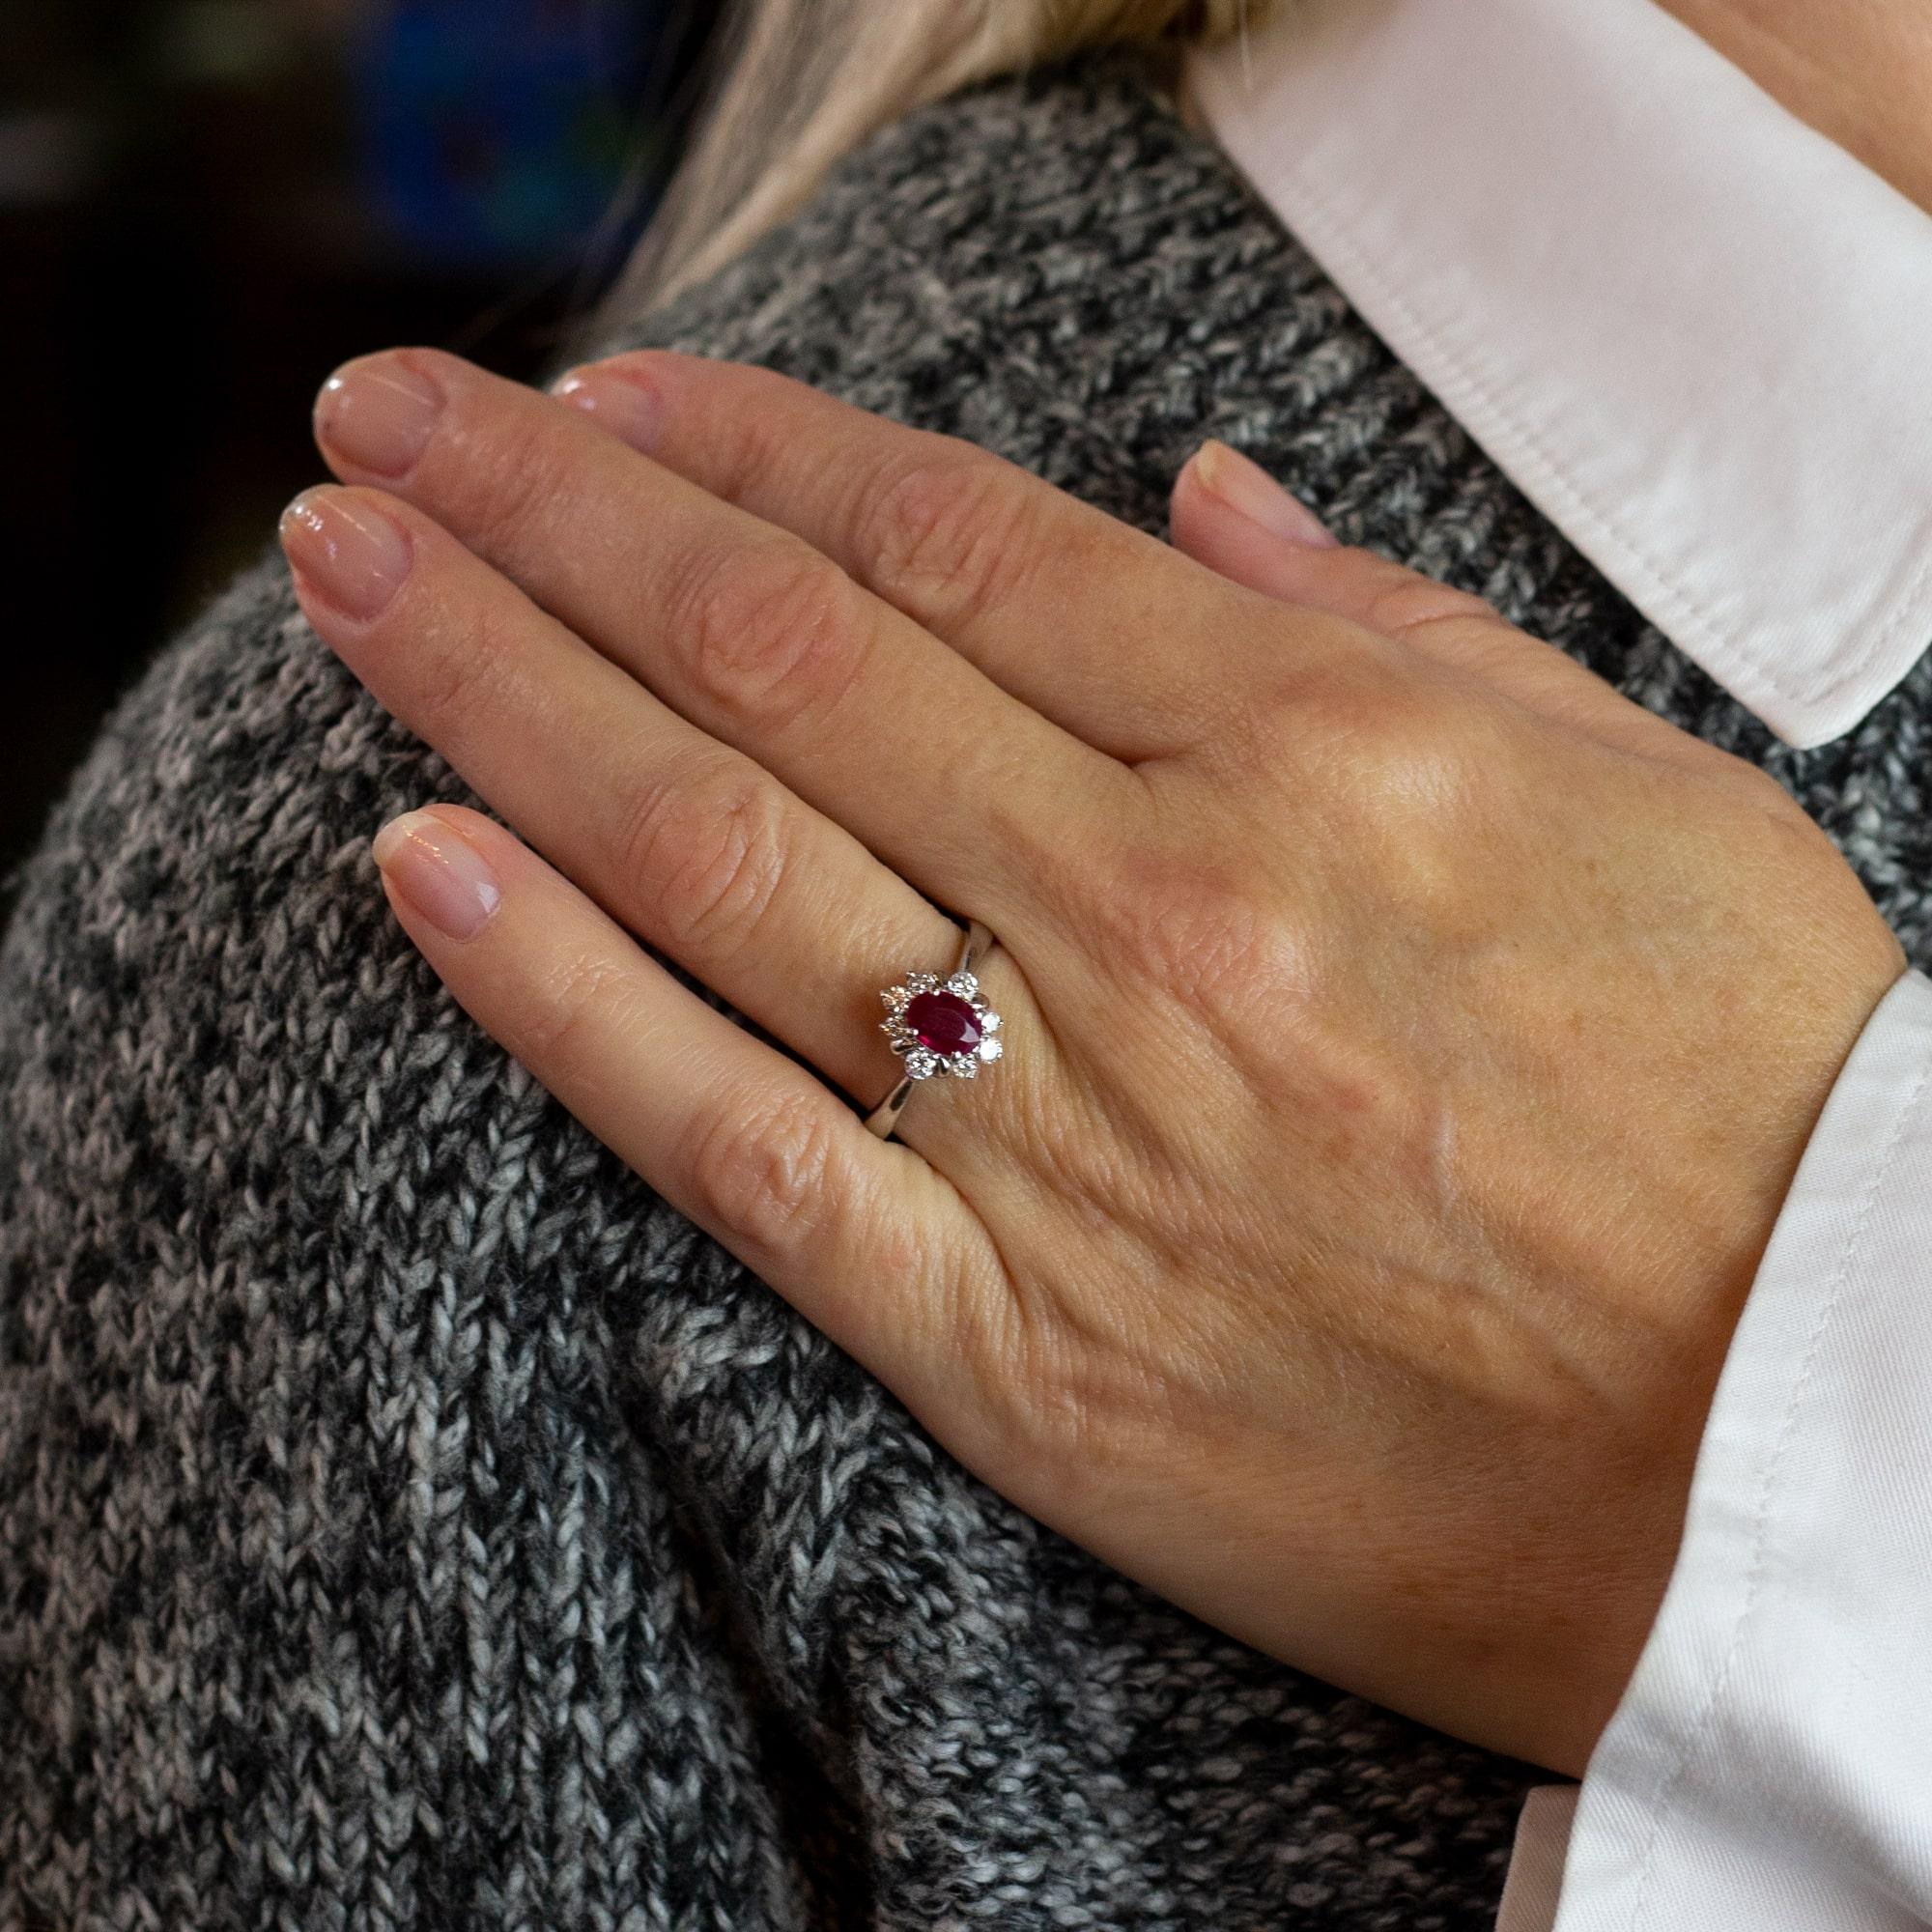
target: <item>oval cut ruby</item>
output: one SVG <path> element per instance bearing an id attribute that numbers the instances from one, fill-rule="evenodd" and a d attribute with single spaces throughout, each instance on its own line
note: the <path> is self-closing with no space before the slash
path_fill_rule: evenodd
<path id="1" fill-rule="evenodd" d="M 908 1004 L 904 1012 L 904 1023 L 921 1044 L 935 1053 L 952 1056 L 977 1051 L 981 1040 L 981 1029 L 978 1014 L 964 998 L 948 990 L 918 993 Z"/>

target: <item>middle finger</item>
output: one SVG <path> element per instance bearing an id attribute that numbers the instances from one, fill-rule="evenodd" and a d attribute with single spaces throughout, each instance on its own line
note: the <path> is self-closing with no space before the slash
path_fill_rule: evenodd
<path id="1" fill-rule="evenodd" d="M 845 825 L 904 876 L 957 912 L 980 916 L 1009 939 L 1041 936 L 1071 869 L 1063 828 L 1073 820 L 1116 825 L 1146 799 L 1134 774 L 1015 699 L 923 629 L 866 591 L 810 544 L 715 497 L 605 435 L 577 412 L 440 352 L 412 350 L 358 359 L 331 378 L 317 406 L 318 444 L 345 481 L 374 481 L 425 511 L 570 628 L 706 730 L 751 753 L 798 794 Z"/>
<path id="2" fill-rule="evenodd" d="M 867 1105 L 892 1083 L 895 1065 L 877 1029 L 876 989 L 909 966 L 945 969 L 958 944 L 957 929 L 845 831 L 790 794 L 756 762 L 701 732 L 601 657 L 424 514 L 372 490 L 324 487 L 307 492 L 286 512 L 281 531 L 302 608 L 316 631 L 405 726 L 435 747 L 474 789 L 621 924 L 672 958 Z M 356 560 L 381 557 L 386 568 L 359 568 Z"/>

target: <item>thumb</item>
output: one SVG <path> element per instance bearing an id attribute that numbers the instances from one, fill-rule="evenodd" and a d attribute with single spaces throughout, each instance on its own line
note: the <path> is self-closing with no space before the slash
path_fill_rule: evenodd
<path id="1" fill-rule="evenodd" d="M 1363 550 L 1342 547 L 1317 517 L 1249 458 L 1210 438 L 1183 467 L 1171 493 L 1170 528 L 1174 546 L 1225 578 L 1276 600 L 1344 618 L 1487 680 L 1529 709 L 1654 754 L 1675 747 L 1678 730 L 1621 696 L 1608 684 L 1554 647 L 1508 624 L 1488 602 Z"/>
<path id="2" fill-rule="evenodd" d="M 1456 590 L 1366 551 L 1343 548 L 1318 518 L 1257 464 L 1223 442 L 1209 439 L 1181 469 L 1171 496 L 1170 526 L 1175 546 L 1223 576 L 1272 598 L 1334 614 L 1392 638 L 1422 624 L 1456 618 L 1501 624 L 1492 608 L 1474 596 Z"/>

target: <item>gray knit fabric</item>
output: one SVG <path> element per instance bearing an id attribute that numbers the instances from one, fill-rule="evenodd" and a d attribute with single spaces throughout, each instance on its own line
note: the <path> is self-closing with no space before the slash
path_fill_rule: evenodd
<path id="1" fill-rule="evenodd" d="M 306 628 L 270 555 L 157 658 L 107 727 L 33 859 L 0 975 L 0 1932 L 43 1928 L 1482 1928 L 1492 1922 L 1525 1772 L 1339 1694 L 1203 1627 L 1027 1519 L 942 1454 L 893 1397 L 656 1199 L 461 1015 L 389 919 L 367 848 L 386 813 L 466 789 L 367 697 Z M 1126 67 L 1100 60 L 938 105 L 879 138 L 783 234 L 631 337 L 771 363 L 875 410 L 987 443 L 1134 524 L 1160 529 L 1172 474 L 1208 433 L 1250 450 L 1342 531 L 1481 593 L 1691 730 L 1774 768 L 1839 841 L 1921 965 L 1932 964 L 1927 666 L 1850 737 L 1804 755 L 1782 749 L 1640 619 L 1501 478 L 1229 171 Z"/>

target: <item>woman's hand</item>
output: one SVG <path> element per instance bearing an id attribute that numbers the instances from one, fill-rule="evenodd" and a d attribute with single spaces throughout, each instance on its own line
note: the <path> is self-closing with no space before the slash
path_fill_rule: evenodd
<path id="1" fill-rule="evenodd" d="M 528 838 L 443 806 L 386 829 L 377 850 L 397 916 L 464 1006 L 621 1156 L 899 1394 L 941 1442 L 1021 1507 L 1219 1628 L 1335 1682 L 1492 1747 L 1578 1772 L 1636 1659 L 1671 1565 L 1695 1449 L 1725 1345 L 1795 1165 L 1837 1068 L 1903 956 L 1841 858 L 1772 780 L 1657 720 L 1473 601 L 1319 536 L 1229 452 L 1210 449 L 1176 488 L 1177 552 L 968 445 L 889 424 L 764 371 L 649 352 L 580 371 L 565 401 L 539 396 L 441 354 L 409 350 L 350 364 L 319 403 L 321 446 L 349 488 L 309 492 L 283 525 L 304 611 L 356 674 Z M 958 933 L 923 895 L 999 934 L 981 985 L 1006 1021 L 1001 1064 L 918 1089 L 892 1145 L 860 1123 L 900 1071 L 880 1033 L 879 988 L 952 962 Z M 692 997 L 637 941 L 677 960 L 796 1052 L 793 1062 Z"/>

